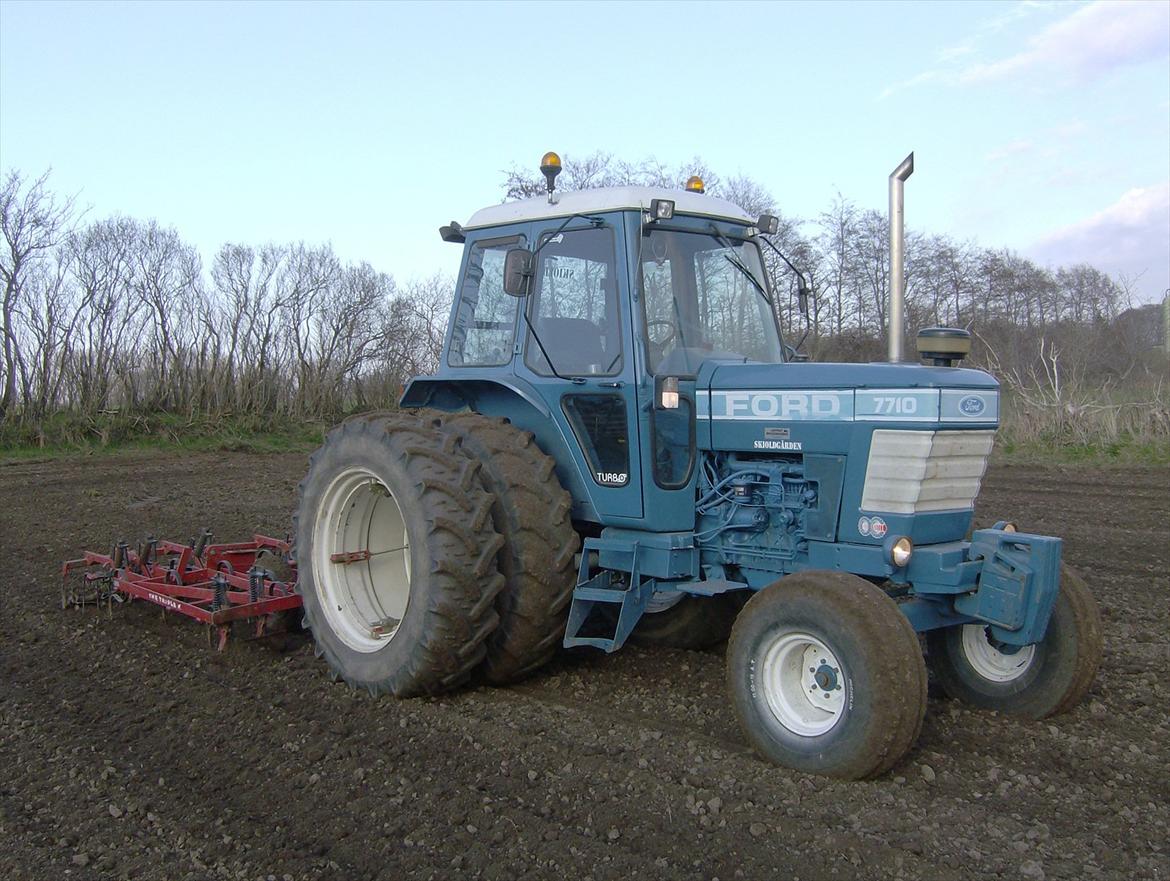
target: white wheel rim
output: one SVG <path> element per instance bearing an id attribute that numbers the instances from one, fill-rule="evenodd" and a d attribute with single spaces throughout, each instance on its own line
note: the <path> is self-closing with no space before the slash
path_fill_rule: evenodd
<path id="1" fill-rule="evenodd" d="M 1024 646 L 1011 653 L 1002 652 L 991 643 L 988 626 L 979 624 L 962 626 L 960 643 L 965 658 L 976 673 L 985 679 L 996 682 L 1008 682 L 1018 679 L 1030 668 L 1035 657 L 1035 645 Z"/>
<path id="2" fill-rule="evenodd" d="M 846 671 L 836 656 L 822 640 L 806 632 L 790 631 L 775 636 L 763 651 L 762 676 L 763 692 L 767 706 L 779 723 L 794 734 L 805 737 L 815 737 L 829 732 L 841 721 L 846 705 Z"/>
<path id="3" fill-rule="evenodd" d="M 392 639 L 405 615 L 410 593 L 411 569 L 409 539 L 400 507 L 386 485 L 371 471 L 355 466 L 336 477 L 321 496 L 315 523 L 312 564 L 314 581 L 323 612 L 331 629 L 347 647 L 364 654 L 379 650 Z M 350 563 L 338 559 L 348 553 Z"/>

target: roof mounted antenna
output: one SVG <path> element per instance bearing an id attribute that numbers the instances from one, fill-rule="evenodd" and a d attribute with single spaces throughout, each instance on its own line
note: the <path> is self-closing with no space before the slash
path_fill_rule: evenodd
<path id="1" fill-rule="evenodd" d="M 546 179 L 547 185 L 548 203 L 553 205 L 554 199 L 555 180 L 562 169 L 562 163 L 558 154 L 551 151 L 543 155 L 541 162 L 540 169 Z"/>

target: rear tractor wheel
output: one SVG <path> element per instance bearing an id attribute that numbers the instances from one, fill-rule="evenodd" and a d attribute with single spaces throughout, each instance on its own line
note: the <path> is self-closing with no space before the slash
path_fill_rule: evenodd
<path id="1" fill-rule="evenodd" d="M 992 639 L 989 628 L 980 624 L 962 625 L 928 633 L 928 657 L 932 671 L 948 696 L 979 707 L 1036 720 L 1065 712 L 1077 705 L 1092 685 L 1102 654 L 1101 622 L 1097 604 L 1083 579 L 1071 568 L 1062 564 L 1060 589 L 1042 642 L 1021 647 L 1001 645 Z"/>
<path id="2" fill-rule="evenodd" d="M 727 654 L 728 687 L 744 734 L 759 753 L 777 764 L 808 772 L 848 779 L 864 779 L 880 775 L 895 765 L 917 740 L 926 709 L 926 671 L 917 636 L 905 616 L 883 591 L 861 578 L 840 572 L 810 571 L 787 576 L 751 597 L 734 624 Z"/>
<path id="3" fill-rule="evenodd" d="M 333 675 L 354 686 L 402 697 L 441 692 L 462 683 L 485 655 L 485 642 L 498 623 L 493 601 L 504 584 L 494 561 L 503 541 L 491 526 L 491 497 L 479 484 L 479 464 L 445 447 L 444 437 L 409 415 L 373 415 L 350 419 L 330 432 L 323 445 L 310 459 L 310 468 L 299 489 L 299 502 L 294 524 L 296 554 L 306 622 Z"/>
<path id="4" fill-rule="evenodd" d="M 748 591 L 736 591 L 708 597 L 690 596 L 676 592 L 657 594 L 652 597 L 630 637 L 631 642 L 644 645 L 690 650 L 708 649 L 727 641 L 738 613 L 743 607 Z"/>
<path id="5" fill-rule="evenodd" d="M 573 558 L 581 542 L 571 523 L 571 498 L 556 478 L 554 460 L 541 451 L 530 432 L 520 430 L 505 420 L 472 413 L 434 415 L 431 424 L 482 465 L 480 477 L 492 497 L 492 523 L 505 542 L 498 555 L 498 566 L 505 583 L 494 603 L 501 623 L 487 639 L 482 671 L 486 681 L 504 685 L 525 678 L 548 662 L 562 642 L 576 575 Z"/>

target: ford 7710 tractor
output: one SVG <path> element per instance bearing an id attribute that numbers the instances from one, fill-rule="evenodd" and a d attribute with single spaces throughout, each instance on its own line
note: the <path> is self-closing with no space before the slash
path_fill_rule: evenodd
<path id="1" fill-rule="evenodd" d="M 616 651 L 629 639 L 695 648 L 727 639 L 727 685 L 745 736 L 767 760 L 805 771 L 855 779 L 885 773 L 913 746 L 926 712 L 928 664 L 946 693 L 980 707 L 1038 719 L 1073 708 L 1091 685 L 1101 654 L 1099 612 L 1083 581 L 1062 564 L 1061 539 L 1024 533 L 1007 521 L 972 532 L 973 509 L 998 424 L 999 386 L 986 372 L 956 366 L 971 345 L 967 331 L 932 327 L 917 337 L 922 363 L 809 363 L 782 340 L 762 252 L 778 222 L 705 194 L 697 178 L 683 190 L 629 187 L 555 193 L 558 157 L 544 157 L 549 196 L 495 205 L 440 230 L 444 240 L 464 245 L 461 268 L 440 368 L 408 383 L 398 411 L 353 417 L 329 433 L 301 485 L 294 544 L 306 621 L 333 675 L 356 687 L 403 696 L 438 693 L 470 679 L 505 685 L 537 670 L 561 644 Z"/>

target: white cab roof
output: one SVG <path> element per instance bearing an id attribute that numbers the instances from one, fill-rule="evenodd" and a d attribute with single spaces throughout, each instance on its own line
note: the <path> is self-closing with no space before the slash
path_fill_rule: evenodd
<path id="1" fill-rule="evenodd" d="M 481 209 L 472 216 L 464 228 L 470 229 L 580 214 L 594 214 L 611 211 L 635 209 L 649 210 L 651 199 L 667 199 L 675 201 L 675 213 L 697 215 L 751 222 L 756 220 L 736 205 L 726 200 L 702 194 L 668 188 L 631 186 L 592 189 L 554 193 L 555 202 L 550 204 L 545 196 L 504 203 Z"/>

